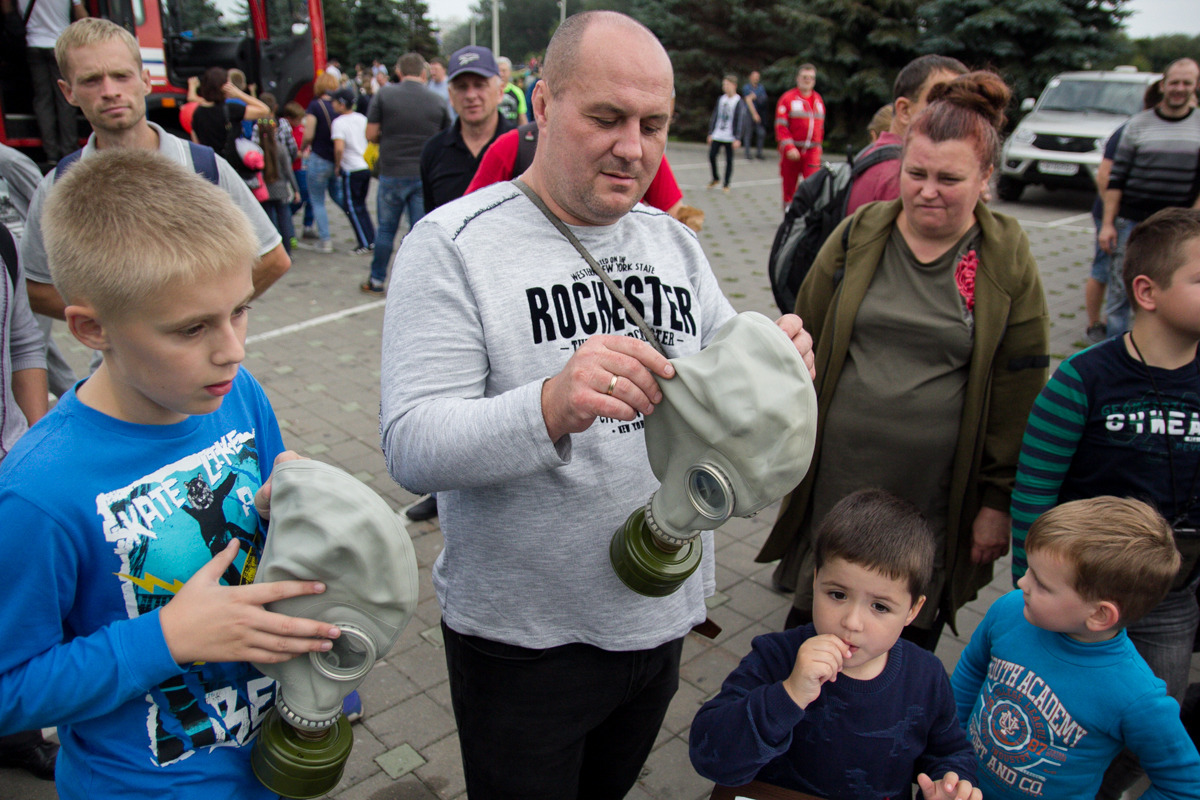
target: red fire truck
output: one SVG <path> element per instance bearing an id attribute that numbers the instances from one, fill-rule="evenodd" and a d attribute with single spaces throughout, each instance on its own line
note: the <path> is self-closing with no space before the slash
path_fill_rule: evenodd
<path id="1" fill-rule="evenodd" d="M 147 117 L 170 130 L 179 131 L 178 108 L 185 101 L 187 80 L 212 66 L 241 69 L 260 92 L 272 92 L 281 104 L 294 99 L 305 105 L 311 98 L 313 80 L 326 63 L 326 45 L 321 0 L 84 0 L 89 14 L 114 20 L 135 35 L 152 82 L 152 93 L 147 98 Z M 32 152 L 40 148 L 40 136 L 32 110 L 32 96 L 27 72 L 18 65 L 7 65 L 0 79 L 0 142 Z M 79 115 L 81 141 L 89 131 L 86 121 Z"/>

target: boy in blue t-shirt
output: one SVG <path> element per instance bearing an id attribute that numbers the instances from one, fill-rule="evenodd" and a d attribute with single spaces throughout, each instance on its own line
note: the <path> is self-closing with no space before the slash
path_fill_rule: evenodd
<path id="1" fill-rule="evenodd" d="M 1125 747 L 1138 756 L 1152 783 L 1142 800 L 1200 798 L 1200 757 L 1182 725 L 1178 706 L 1145 663 L 1123 630 L 1161 601 L 1180 567 L 1170 525 L 1149 505 L 1133 499 L 1097 497 L 1059 505 L 1036 519 L 1025 541 L 1028 567 L 1018 582 L 1020 589 L 1001 597 L 991 607 L 958 661 L 952 681 L 960 721 L 965 725 L 979 761 L 979 786 L 987 800 L 1093 800 L 1110 761 Z"/>
<path id="2" fill-rule="evenodd" d="M 814 612 L 812 624 L 754 638 L 751 651 L 725 681 L 720 693 L 700 709 L 690 729 L 690 757 L 699 774 L 724 786 L 741 786 L 753 780 L 834 800 L 878 800 L 911 796 L 914 776 L 925 800 L 980 800 L 980 791 L 972 787 L 976 763 L 956 716 L 952 691 L 942 663 L 931 653 L 899 638 L 902 629 L 918 615 L 932 573 L 935 547 L 933 533 L 916 507 L 880 489 L 855 491 L 834 506 L 821 525 L 815 544 Z"/>
<path id="3" fill-rule="evenodd" d="M 1136 312 L 1131 330 L 1072 356 L 1059 367 L 1034 403 L 1023 441 L 1012 499 L 1014 582 L 1026 567 L 1025 534 L 1034 519 L 1061 502 L 1106 495 L 1138 498 L 1157 508 L 1169 522 L 1184 560 L 1169 593 L 1140 620 L 1127 620 L 1129 638 L 1172 697 L 1181 703 L 1189 681 L 1192 649 L 1200 613 L 1195 594 L 1200 575 L 1200 363 L 1200 209 L 1167 208 L 1139 223 L 1129 238 L 1123 268 L 1127 295 Z M 1136 764 L 1127 755 L 1115 763 L 1103 796 L 1116 797 L 1137 778 Z"/>
<path id="4" fill-rule="evenodd" d="M 325 590 L 315 581 L 251 585 L 266 535 L 267 478 L 283 447 L 277 421 L 259 384 L 241 367 L 257 242 L 248 222 L 223 190 L 155 153 L 118 149 L 81 160 L 57 183 L 46 206 L 44 231 L 54 284 L 67 300 L 67 327 L 85 346 L 103 352 L 103 363 L 20 440 L 0 467 L 0 588 L 0 629 L 8 634 L 0 655 L 0 733 L 56 725 L 62 742 L 57 768 L 57 790 L 61 798 L 177 797 L 273 797 L 251 773 L 249 745 L 275 697 L 275 684 L 246 662 L 273 663 L 329 647 L 340 631 L 326 623 L 267 613 L 263 603 Z"/>

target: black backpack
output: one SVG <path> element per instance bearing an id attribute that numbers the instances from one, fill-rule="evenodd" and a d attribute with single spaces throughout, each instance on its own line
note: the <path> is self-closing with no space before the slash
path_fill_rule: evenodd
<path id="1" fill-rule="evenodd" d="M 797 294 L 821 247 L 837 225 L 845 218 L 850 190 L 854 180 L 871 167 L 888 160 L 899 158 L 901 149 L 900 145 L 884 145 L 862 155 L 850 163 L 825 163 L 814 173 L 800 183 L 780 225 L 771 248 L 768 265 L 770 282 L 777 305 L 785 315 L 794 311 Z"/>

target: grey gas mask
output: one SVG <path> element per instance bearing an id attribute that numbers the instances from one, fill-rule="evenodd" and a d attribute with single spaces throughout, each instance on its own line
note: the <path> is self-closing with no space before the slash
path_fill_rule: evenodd
<path id="1" fill-rule="evenodd" d="M 661 485 L 644 506 L 634 511 L 612 539 L 609 555 L 617 575 L 632 590 L 647 596 L 671 595 L 695 570 L 701 561 L 700 531 L 716 529 L 732 516 L 750 516 L 790 492 L 805 476 L 813 455 L 816 436 L 817 398 L 808 369 L 786 333 L 763 315 L 747 311 L 730 320 L 701 353 L 671 360 L 677 374 L 670 380 L 658 380 L 664 399 L 645 420 L 645 442 L 650 464 Z"/>
<path id="2" fill-rule="evenodd" d="M 418 593 L 417 564 L 412 544 L 396 513 L 369 487 L 336 467 L 310 460 L 295 460 L 274 467 L 269 534 L 255 579 L 256 583 L 286 580 L 321 581 L 327 586 L 324 594 L 293 597 L 268 604 L 268 610 L 289 616 L 315 619 L 338 626 L 341 632 L 330 650 L 298 656 L 282 663 L 254 665 L 264 674 L 278 681 L 276 704 L 263 723 L 251 760 L 256 775 L 269 789 L 289 798 L 306 798 L 324 795 L 338 783 L 352 745 L 351 727 L 341 712 L 343 699 L 359 685 L 377 661 L 385 657 L 397 641 L 416 608 Z"/>

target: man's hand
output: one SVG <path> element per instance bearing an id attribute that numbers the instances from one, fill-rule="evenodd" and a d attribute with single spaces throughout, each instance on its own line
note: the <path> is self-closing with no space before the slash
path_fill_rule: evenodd
<path id="1" fill-rule="evenodd" d="M 556 442 L 565 434 L 585 431 L 599 415 L 627 421 L 635 419 L 638 413 L 648 416 L 663 398 L 654 376 L 670 379 L 676 371 L 666 358 L 645 342 L 625 336 L 599 335 L 590 338 L 574 353 L 561 372 L 543 383 L 541 397 L 543 415 L 551 441 Z"/>
<path id="2" fill-rule="evenodd" d="M 791 148 L 786 151 L 785 156 L 788 160 L 797 161 L 801 159 L 801 154 L 799 150 L 795 148 Z"/>
<path id="3" fill-rule="evenodd" d="M 815 366 L 815 358 L 813 350 L 813 341 L 811 335 L 804 329 L 801 318 L 794 314 L 785 314 L 776 320 L 776 324 L 789 336 L 809 371 L 811 378 L 816 379 Z"/>
<path id="4" fill-rule="evenodd" d="M 982 507 L 973 522 L 972 529 L 972 545 L 971 558 L 974 563 L 981 564 L 993 562 L 1008 552 L 1011 535 L 1011 517 L 1008 513 L 987 507 Z"/>
<path id="5" fill-rule="evenodd" d="M 740 149 L 741 145 L 741 144 L 740 140 L 735 139 L 732 143 L 733 148 L 736 150 L 736 149 Z"/>
<path id="6" fill-rule="evenodd" d="M 325 592 L 324 584 L 311 581 L 283 581 L 237 586 L 222 585 L 219 581 L 238 553 L 239 543 L 236 539 L 190 578 L 159 613 L 163 635 L 172 657 L 178 663 L 243 661 L 269 663 L 283 662 L 303 653 L 326 651 L 332 647 L 331 640 L 340 636 L 340 629 L 325 622 L 292 617 L 267 611 L 262 605 L 286 598 Z"/>
<path id="7" fill-rule="evenodd" d="M 982 794 L 980 789 L 973 787 L 969 781 L 959 779 L 956 773 L 949 772 L 935 784 L 925 773 L 918 774 L 917 780 L 924 800 L 982 800 Z"/>
<path id="8" fill-rule="evenodd" d="M 1113 253 L 1116 248 L 1118 237 L 1115 224 L 1106 221 L 1102 225 L 1097 237 L 1097 242 L 1101 249 L 1110 254 Z"/>
<path id="9" fill-rule="evenodd" d="M 838 636 L 831 634 L 823 634 L 808 639 L 801 646 L 792 672 L 784 682 L 784 688 L 792 699 L 802 710 L 819 696 L 821 688 L 826 681 L 835 681 L 837 675 L 842 669 L 845 660 L 852 657 L 848 647 Z"/>

